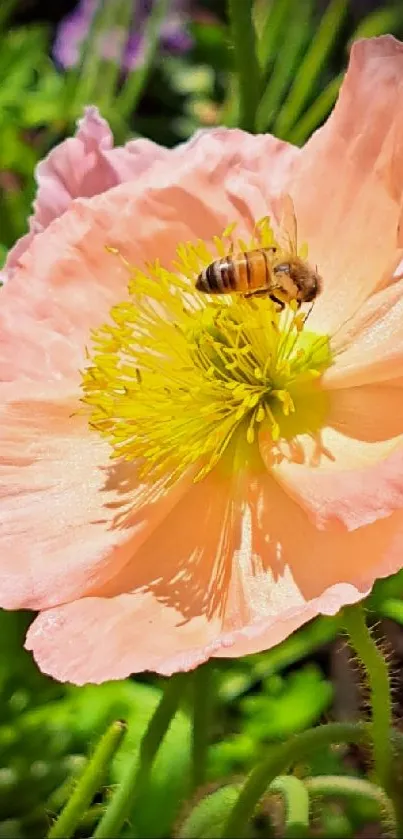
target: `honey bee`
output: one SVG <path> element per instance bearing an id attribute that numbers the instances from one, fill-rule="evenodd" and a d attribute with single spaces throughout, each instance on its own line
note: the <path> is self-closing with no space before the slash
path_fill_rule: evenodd
<path id="1" fill-rule="evenodd" d="M 294 299 L 299 307 L 302 303 L 314 301 L 321 290 L 321 276 L 297 254 L 297 236 L 295 215 L 292 209 L 288 214 L 288 239 L 283 245 L 266 248 L 257 248 L 249 251 L 234 253 L 213 262 L 199 274 L 195 285 L 198 291 L 210 294 L 240 294 L 246 297 L 269 296 L 279 311 Z"/>

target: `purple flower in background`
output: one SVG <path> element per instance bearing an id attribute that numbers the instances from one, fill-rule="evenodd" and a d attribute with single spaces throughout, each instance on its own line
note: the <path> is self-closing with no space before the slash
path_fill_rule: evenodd
<path id="1" fill-rule="evenodd" d="M 116 25 L 110 30 L 100 32 L 99 48 L 105 58 L 111 60 L 120 60 L 123 68 L 129 71 L 141 65 L 145 49 L 144 26 L 156 0 L 132 0 L 134 7 L 133 18 L 129 32 Z M 100 0 L 81 0 L 76 9 L 62 20 L 57 32 L 53 50 L 54 58 L 65 68 L 71 67 L 79 63 L 81 47 L 87 38 L 95 16 L 100 7 Z M 170 52 L 183 52 L 190 48 L 192 41 L 186 29 L 186 24 L 189 18 L 187 11 L 189 0 L 171 0 L 168 13 L 161 30 L 160 45 L 163 50 Z M 106 0 L 111 3 L 117 0 Z"/>

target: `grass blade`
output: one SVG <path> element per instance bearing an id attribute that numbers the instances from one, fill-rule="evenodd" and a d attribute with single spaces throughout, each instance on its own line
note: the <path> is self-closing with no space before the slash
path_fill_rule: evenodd
<path id="1" fill-rule="evenodd" d="M 277 45 L 287 33 L 290 14 L 292 7 L 293 0 L 273 0 L 263 23 L 262 32 L 259 38 L 257 51 L 259 61 L 262 71 L 267 71 L 268 67 L 273 63 L 275 57 Z"/>
<path id="2" fill-rule="evenodd" d="M 332 0 L 323 16 L 316 34 L 308 51 L 299 69 L 287 99 L 279 114 L 274 127 L 274 131 L 278 136 L 285 137 L 298 118 L 311 94 L 314 85 L 323 66 L 334 44 L 336 35 L 344 20 L 348 6 L 348 0 Z"/>
<path id="3" fill-rule="evenodd" d="M 301 0 L 298 4 L 293 7 L 293 15 L 289 21 L 287 32 L 281 47 L 277 52 L 272 74 L 260 102 L 257 115 L 257 125 L 258 131 L 265 131 L 275 120 L 279 106 L 291 82 L 298 59 L 308 40 L 311 33 L 310 25 L 312 14 L 313 4 L 312 0 Z"/>
<path id="4" fill-rule="evenodd" d="M 257 58 L 257 50 L 256 35 L 252 17 L 252 3 L 248 0 L 228 0 L 228 10 L 230 23 L 232 42 L 234 49 L 234 64 L 238 82 L 239 110 L 239 127 L 249 131 L 255 131 L 256 125 L 256 115 L 260 92 L 260 73 Z"/>
<path id="5" fill-rule="evenodd" d="M 168 0 L 155 0 L 144 29 L 144 42 L 146 47 L 142 62 L 138 69 L 128 74 L 120 94 L 117 98 L 116 103 L 116 109 L 125 117 L 135 112 L 136 107 L 149 76 L 158 48 L 160 37 L 161 28 L 166 17 L 169 6 Z"/>
<path id="6" fill-rule="evenodd" d="M 359 24 L 350 40 L 350 45 L 355 39 L 373 37 L 391 32 L 396 35 L 401 33 L 403 28 L 403 9 L 402 5 L 393 6 L 375 10 L 364 18 Z"/>
<path id="7" fill-rule="evenodd" d="M 329 83 L 319 95 L 309 109 L 303 115 L 297 123 L 287 134 L 287 140 L 292 143 L 299 145 L 303 144 L 316 128 L 325 120 L 336 100 L 344 75 L 340 74 L 329 82 Z"/>

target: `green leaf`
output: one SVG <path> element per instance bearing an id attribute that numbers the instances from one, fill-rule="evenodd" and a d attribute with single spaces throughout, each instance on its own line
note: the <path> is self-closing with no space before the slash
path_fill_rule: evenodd
<path id="1" fill-rule="evenodd" d="M 282 44 L 282 48 L 277 51 L 272 72 L 258 107 L 257 116 L 257 131 L 264 131 L 274 122 L 281 102 L 289 87 L 300 55 L 308 42 L 311 35 L 311 21 L 313 6 L 313 0 L 301 0 L 293 8 L 293 14 L 289 20 L 287 35 Z"/>
<path id="2" fill-rule="evenodd" d="M 29 128 L 46 127 L 59 123 L 63 124 L 65 119 L 61 105 L 61 99 L 64 90 L 65 78 L 56 72 L 51 65 L 39 76 L 37 85 L 27 91 L 21 103 L 21 121 L 23 125 Z"/>
<path id="3" fill-rule="evenodd" d="M 220 677 L 219 696 L 222 702 L 231 702 L 252 688 L 256 683 L 277 673 L 282 669 L 296 663 L 303 658 L 313 654 L 316 649 L 329 642 L 335 637 L 340 626 L 340 622 L 338 618 L 320 616 L 294 633 L 277 646 L 265 652 L 238 661 L 236 667 L 232 664 L 229 669 L 222 672 Z"/>
<path id="4" fill-rule="evenodd" d="M 234 53 L 234 69 L 236 74 L 239 103 L 239 127 L 252 133 L 256 128 L 256 122 L 257 110 L 260 92 L 260 71 L 256 53 L 257 49 L 256 36 L 252 15 L 253 9 L 251 3 L 244 0 L 228 0 L 228 12 L 230 23 L 231 40 Z"/>
<path id="5" fill-rule="evenodd" d="M 313 663 L 299 670 L 290 674 L 284 681 L 282 690 L 273 696 L 265 694 L 246 697 L 241 703 L 241 708 L 245 716 L 244 732 L 258 739 L 279 740 L 303 730 L 316 722 L 332 701 L 333 691 L 331 683 L 324 679 L 322 673 Z M 270 689 L 270 683 L 266 686 Z"/>
<path id="6" fill-rule="evenodd" d="M 341 84 L 343 80 L 344 74 L 338 74 L 324 89 L 318 96 L 312 105 L 306 111 L 294 127 L 287 132 L 287 140 L 292 143 L 299 145 L 303 144 L 306 140 L 321 123 L 325 120 L 336 100 Z"/>
<path id="7" fill-rule="evenodd" d="M 289 23 L 292 12 L 293 0 L 272 0 L 272 2 L 266 3 L 267 13 L 263 22 L 261 34 L 259 34 L 259 26 L 256 25 L 258 37 L 258 56 L 262 71 L 267 72 L 269 66 L 273 63 L 279 43 L 283 42 L 288 36 Z"/>
<path id="8" fill-rule="evenodd" d="M 278 136 L 285 137 L 300 115 L 317 81 L 320 71 L 324 65 L 330 51 L 334 44 L 337 33 L 343 23 L 348 7 L 348 0 L 332 0 L 323 16 L 312 43 L 299 68 L 287 99 L 280 111 L 274 126 L 274 133 Z"/>
<path id="9" fill-rule="evenodd" d="M 368 601 L 369 608 L 375 611 L 379 608 L 380 603 L 386 599 L 393 598 L 403 599 L 403 569 L 395 574 L 387 578 L 378 580 L 375 584 Z"/>
<path id="10" fill-rule="evenodd" d="M 3 267 L 5 263 L 7 258 L 8 250 L 7 246 L 1 243 L 0 244 L 0 268 L 2 268 Z"/>
<path id="11" fill-rule="evenodd" d="M 35 84 L 36 74 L 41 73 L 47 62 L 46 52 L 48 47 L 48 33 L 46 27 L 33 25 L 9 31 L 2 39 L 2 47 L 0 51 L 0 78 L 8 80 L 0 86 L 0 119 L 4 110 L 17 114 L 20 113 L 23 102 L 21 98 L 30 87 Z"/>
<path id="12" fill-rule="evenodd" d="M 403 23 L 403 8 L 401 4 L 395 4 L 397 5 L 376 9 L 365 17 L 359 24 L 350 39 L 349 44 L 360 38 L 368 38 L 377 36 L 391 32 L 396 35 L 402 31 Z"/>
<path id="13" fill-rule="evenodd" d="M 403 626 L 403 601 L 396 598 L 389 598 L 380 602 L 377 609 L 378 614 L 383 617 L 394 621 Z"/>

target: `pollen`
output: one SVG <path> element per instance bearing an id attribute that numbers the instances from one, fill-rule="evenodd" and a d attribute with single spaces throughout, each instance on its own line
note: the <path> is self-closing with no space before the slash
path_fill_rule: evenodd
<path id="1" fill-rule="evenodd" d="M 110 321 L 93 332 L 88 364 L 82 375 L 82 399 L 90 426 L 110 442 L 112 457 L 136 461 L 142 477 L 172 482 L 191 466 L 195 467 L 195 480 L 201 480 L 223 457 L 235 435 L 244 439 L 246 452 L 255 445 L 261 428 L 268 430 L 274 443 L 291 432 L 290 418 L 297 415 L 301 389 L 306 390 L 331 362 L 328 337 L 307 331 L 306 316 L 291 303 L 280 314 L 269 297 L 245 298 L 234 294 L 211 296 L 195 291 L 195 280 L 199 273 L 218 257 L 229 253 L 235 227 L 231 224 L 221 236 L 214 237 L 212 248 L 203 241 L 178 244 L 176 261 L 168 268 L 156 262 L 140 270 L 124 261 L 128 271 L 128 298 L 111 309 Z M 232 246 L 244 250 L 277 245 L 268 218 L 257 222 L 251 242 L 237 241 Z"/>

